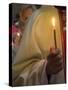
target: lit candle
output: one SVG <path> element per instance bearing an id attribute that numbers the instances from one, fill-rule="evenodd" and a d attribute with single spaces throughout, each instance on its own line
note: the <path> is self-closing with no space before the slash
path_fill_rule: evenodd
<path id="1" fill-rule="evenodd" d="M 52 21 L 53 28 L 54 38 L 55 48 L 57 48 L 56 36 L 55 24 L 55 18 L 53 16 Z"/>

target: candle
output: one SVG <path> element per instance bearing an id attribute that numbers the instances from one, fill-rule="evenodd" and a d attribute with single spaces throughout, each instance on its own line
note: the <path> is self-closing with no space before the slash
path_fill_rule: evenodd
<path id="1" fill-rule="evenodd" d="M 54 36 L 55 48 L 57 48 L 56 36 L 56 32 L 54 28 Z"/>
<path id="2" fill-rule="evenodd" d="M 55 24 L 55 18 L 53 16 L 52 21 L 53 28 L 54 38 L 55 48 L 57 48 L 56 36 Z"/>

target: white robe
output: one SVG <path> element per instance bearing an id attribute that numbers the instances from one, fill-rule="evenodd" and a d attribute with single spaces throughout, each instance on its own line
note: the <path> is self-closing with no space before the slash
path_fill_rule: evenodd
<path id="1" fill-rule="evenodd" d="M 51 13 L 52 16 L 52 11 L 54 10 L 58 16 L 58 12 L 56 8 L 52 7 L 45 7 L 43 8 L 42 8 L 33 13 L 33 14 L 28 22 L 26 26 L 25 31 L 22 38 L 20 47 L 16 56 L 15 61 L 12 67 L 12 73 L 13 83 L 12 81 L 13 86 L 19 86 L 23 85 L 21 86 L 28 85 L 41 85 L 48 84 L 48 80 L 47 76 L 46 71 L 47 60 L 46 57 L 48 54 L 49 53 L 47 49 L 49 44 L 48 45 L 48 40 L 47 42 L 48 38 L 45 36 L 45 32 L 46 34 L 47 32 L 43 30 L 44 31 L 40 31 L 42 30 L 41 26 L 44 24 L 40 23 L 45 19 L 47 19 L 47 18 L 46 16 L 43 20 L 44 15 L 47 14 L 49 13 L 47 12 Z M 63 83 L 65 82 L 64 79 L 64 70 L 61 71 L 55 75 L 52 75 L 51 78 L 50 83 L 53 84 Z M 40 27 L 39 29 L 37 28 Z M 44 26 L 45 28 L 45 25 Z"/>

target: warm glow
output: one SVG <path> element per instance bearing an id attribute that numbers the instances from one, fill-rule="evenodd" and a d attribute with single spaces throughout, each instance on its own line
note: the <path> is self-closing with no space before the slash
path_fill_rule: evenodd
<path id="1" fill-rule="evenodd" d="M 52 20 L 52 24 L 54 28 L 55 26 L 55 18 L 53 16 Z"/>
<path id="2" fill-rule="evenodd" d="M 17 36 L 20 36 L 20 33 L 18 31 Z"/>

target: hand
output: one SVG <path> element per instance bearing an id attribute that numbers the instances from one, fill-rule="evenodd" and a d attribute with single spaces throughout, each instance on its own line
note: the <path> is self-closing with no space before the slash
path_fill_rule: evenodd
<path id="1" fill-rule="evenodd" d="M 54 52 L 50 53 L 47 58 L 48 62 L 47 64 L 46 71 L 47 75 L 50 75 L 55 74 L 62 70 L 63 66 L 62 59 L 62 57 L 59 50 L 54 50 Z"/>

